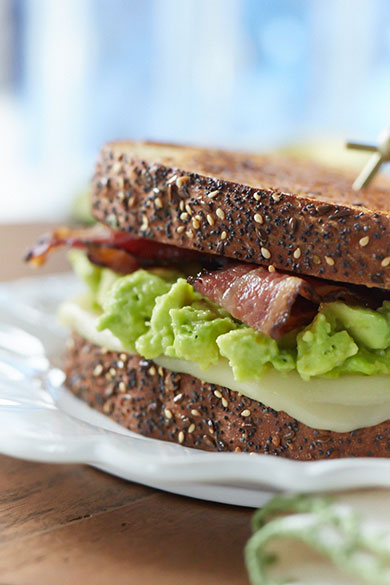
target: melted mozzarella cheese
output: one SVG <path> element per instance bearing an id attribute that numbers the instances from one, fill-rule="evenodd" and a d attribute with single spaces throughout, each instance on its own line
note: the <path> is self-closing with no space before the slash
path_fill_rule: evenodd
<path id="1" fill-rule="evenodd" d="M 273 369 L 266 373 L 260 381 L 237 382 L 227 360 L 222 359 L 215 365 L 203 370 L 194 362 L 160 356 L 154 362 L 170 370 L 188 374 L 210 383 L 221 385 L 257 401 L 277 411 L 283 411 L 303 423 L 313 428 L 342 432 L 351 431 L 362 427 L 371 426 L 390 419 L 390 376 L 345 375 L 336 379 L 316 378 L 306 382 L 295 372 L 283 374 Z M 97 315 L 92 313 L 79 301 L 69 301 L 60 306 L 59 315 L 61 322 L 94 344 L 115 351 L 126 352 L 121 343 L 109 330 L 96 331 Z"/>

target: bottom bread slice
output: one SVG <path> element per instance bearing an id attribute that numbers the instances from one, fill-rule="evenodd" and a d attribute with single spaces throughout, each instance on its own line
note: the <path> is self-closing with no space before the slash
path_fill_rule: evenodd
<path id="1" fill-rule="evenodd" d="M 207 383 L 190 375 L 170 371 L 141 356 L 105 350 L 75 333 L 70 340 L 65 358 L 65 367 L 67 386 L 75 395 L 128 429 L 149 437 L 175 442 L 190 447 L 212 451 L 240 451 L 271 454 L 302 460 L 363 456 L 390 457 L 390 421 L 345 433 L 313 429 L 282 412 L 278 412 L 225 387 Z"/>

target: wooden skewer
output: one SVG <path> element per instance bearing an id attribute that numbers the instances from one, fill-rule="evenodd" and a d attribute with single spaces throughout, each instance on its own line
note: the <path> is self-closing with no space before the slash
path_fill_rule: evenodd
<path id="1" fill-rule="evenodd" d="M 374 145 L 370 145 L 362 143 L 348 141 L 345 145 L 348 149 L 360 150 L 370 152 L 376 152 L 378 149 L 378 147 Z"/>
<path id="2" fill-rule="evenodd" d="M 367 187 L 378 171 L 383 163 L 390 161 L 390 129 L 385 129 L 380 134 L 378 138 L 378 146 L 354 142 L 346 142 L 346 148 L 374 153 L 373 154 L 368 161 L 356 179 L 353 184 L 353 189 L 356 191 Z"/>

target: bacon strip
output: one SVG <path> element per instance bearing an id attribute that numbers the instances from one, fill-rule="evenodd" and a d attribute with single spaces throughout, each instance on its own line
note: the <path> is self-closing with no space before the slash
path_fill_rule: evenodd
<path id="1" fill-rule="evenodd" d="M 263 267 L 254 264 L 236 263 L 215 254 L 207 254 L 158 242 L 154 240 L 135 238 L 128 233 L 114 230 L 101 224 L 86 228 L 75 228 L 61 227 L 39 239 L 26 255 L 25 260 L 37 266 L 43 264 L 52 251 L 63 246 L 84 249 L 93 263 L 110 268 L 119 273 L 128 274 L 144 266 L 174 266 L 188 273 L 189 264 L 213 270 L 188 279 L 194 288 L 216 303 L 224 307 L 237 319 L 277 340 L 288 331 L 311 321 L 315 314 L 320 303 L 338 300 L 342 300 L 349 303 L 357 303 L 376 308 L 389 295 L 383 291 L 350 285 L 345 286 L 311 277 L 302 277 L 276 272 L 271 273 Z M 217 271 L 222 265 L 226 268 Z"/>
<path id="2" fill-rule="evenodd" d="M 223 307 L 235 317 L 251 327 L 274 339 L 279 339 L 288 331 L 300 325 L 310 322 L 317 310 L 318 305 L 322 302 L 328 302 L 332 300 L 361 301 L 365 304 L 365 299 L 359 293 L 340 285 L 333 283 L 327 283 L 314 278 L 300 277 L 278 272 L 271 272 L 260 266 L 252 264 L 237 264 L 219 271 L 207 272 L 188 279 L 195 289 L 215 303 Z"/>
<path id="3" fill-rule="evenodd" d="M 207 267 L 214 268 L 225 265 L 229 262 L 222 257 L 214 255 L 201 253 L 195 250 L 190 250 L 167 244 L 162 244 L 154 240 L 135 238 L 127 232 L 114 230 L 102 224 L 98 224 L 87 228 L 77 228 L 61 227 L 41 237 L 25 256 L 25 260 L 36 266 L 40 266 L 44 263 L 51 252 L 60 247 L 77 248 L 86 250 L 91 261 L 96 264 L 109 267 L 113 270 L 124 274 L 129 273 L 143 266 L 156 266 L 195 262 Z"/>

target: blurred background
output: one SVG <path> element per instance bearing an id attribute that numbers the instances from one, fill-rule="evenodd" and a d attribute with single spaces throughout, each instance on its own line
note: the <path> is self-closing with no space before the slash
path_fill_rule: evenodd
<path id="1" fill-rule="evenodd" d="M 382 127 L 390 124 L 390 2 L 386 0 L 201 0 L 0 0 L 0 223 L 55 219 L 68 213 L 75 195 L 87 186 L 98 150 L 105 141 L 117 138 L 145 138 L 222 146 L 238 149 L 267 150 L 295 144 L 308 145 L 302 149 L 338 161 L 343 138 L 374 140 Z"/>

